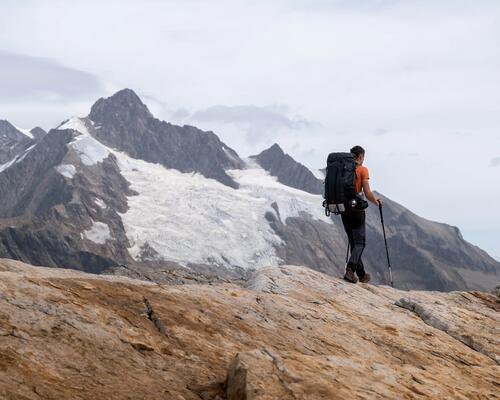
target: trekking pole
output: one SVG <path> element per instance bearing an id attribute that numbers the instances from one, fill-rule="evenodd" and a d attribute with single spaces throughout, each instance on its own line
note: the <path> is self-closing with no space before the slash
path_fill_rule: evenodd
<path id="1" fill-rule="evenodd" d="M 379 201 L 379 209 L 382 226 L 384 239 L 386 252 L 387 259 L 389 271 L 390 281 L 391 287 L 394 287 L 393 283 L 392 272 L 389 255 L 387 243 L 385 228 L 382 209 L 382 205 Z"/>
<path id="2" fill-rule="evenodd" d="M 350 244 L 348 240 L 347 246 L 346 261 L 346 267 L 349 259 Z"/>

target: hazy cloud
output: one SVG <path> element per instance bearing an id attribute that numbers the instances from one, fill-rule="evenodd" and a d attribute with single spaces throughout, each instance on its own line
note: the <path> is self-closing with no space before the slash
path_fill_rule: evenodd
<path id="1" fill-rule="evenodd" d="M 234 126 L 245 132 L 246 140 L 253 143 L 259 142 L 270 139 L 271 137 L 275 138 L 284 131 L 292 130 L 295 131 L 311 129 L 319 124 L 300 116 L 293 114 L 287 105 L 272 106 L 238 105 L 234 106 L 222 105 L 216 105 L 203 109 L 197 110 L 191 114 L 184 109 L 179 110 L 173 114 L 173 118 L 186 120 L 192 123 L 200 123 L 204 125 L 210 125 L 219 126 L 222 124 L 229 124 Z"/>
<path id="2" fill-rule="evenodd" d="M 257 124 L 262 126 L 271 128 L 282 127 L 286 127 L 292 129 L 298 129 L 310 126 L 312 122 L 300 117 L 290 117 L 279 111 L 270 107 L 246 106 L 235 106 L 217 105 L 205 109 L 196 111 L 192 116 L 193 119 L 203 121 L 216 121 L 229 123 Z M 285 110 L 289 110 L 286 106 Z"/>
<path id="3" fill-rule="evenodd" d="M 500 157 L 495 157 L 490 160 L 490 167 L 496 167 L 500 165 Z"/>
<path id="4" fill-rule="evenodd" d="M 91 96 L 97 97 L 104 92 L 104 87 L 98 77 L 89 73 L 66 67 L 53 60 L 0 51 L 0 102 L 14 102 L 19 100 L 28 101 L 36 100 L 45 101 L 73 101 Z"/>

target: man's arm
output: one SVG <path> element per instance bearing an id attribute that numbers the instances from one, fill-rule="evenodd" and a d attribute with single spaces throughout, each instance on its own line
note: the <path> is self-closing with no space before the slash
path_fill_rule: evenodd
<path id="1" fill-rule="evenodd" d="M 363 192 L 368 200 L 377 206 L 382 205 L 382 200 L 374 195 L 370 187 L 369 181 L 368 179 L 364 179 L 362 183 Z"/>

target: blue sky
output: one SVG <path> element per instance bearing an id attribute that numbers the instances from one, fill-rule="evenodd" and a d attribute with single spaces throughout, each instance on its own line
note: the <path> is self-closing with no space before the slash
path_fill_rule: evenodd
<path id="1" fill-rule="evenodd" d="M 458 226 L 466 238 L 500 259 L 500 214 L 495 207 L 500 201 L 500 3 L 496 1 L 297 1 L 129 1 L 6 1 L 0 4 L 0 116 L 23 128 L 38 125 L 48 129 L 71 115 L 86 115 L 94 100 L 127 86 L 135 90 L 157 116 L 175 123 L 188 123 L 212 130 L 244 156 L 254 154 L 276 142 L 298 160 L 313 168 L 322 167 L 329 151 L 348 149 L 352 144 L 361 144 L 368 150 L 366 161 L 372 176 L 372 186 L 422 216 Z"/>

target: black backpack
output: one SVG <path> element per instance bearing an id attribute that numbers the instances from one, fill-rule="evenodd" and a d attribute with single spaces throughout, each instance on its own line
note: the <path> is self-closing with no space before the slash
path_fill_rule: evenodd
<path id="1" fill-rule="evenodd" d="M 324 194 L 325 200 L 323 204 L 325 208 L 325 213 L 328 217 L 332 211 L 335 214 L 339 214 L 349 209 L 354 209 L 361 210 L 366 208 L 368 204 L 363 198 L 356 193 L 355 188 L 355 173 L 356 165 L 354 153 L 330 153 L 327 159 L 327 164 L 325 182 L 325 189 Z"/>

